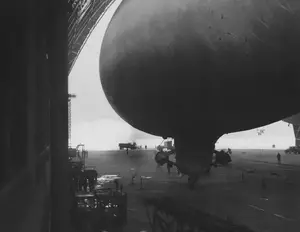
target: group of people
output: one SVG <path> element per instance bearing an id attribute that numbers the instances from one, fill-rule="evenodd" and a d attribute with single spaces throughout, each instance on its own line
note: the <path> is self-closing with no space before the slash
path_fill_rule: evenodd
<path id="1" fill-rule="evenodd" d="M 155 160 L 157 164 L 159 167 L 165 165 L 166 163 L 167 167 L 167 169 L 169 176 L 171 172 L 171 168 L 175 167 L 177 170 L 177 174 L 180 175 L 181 175 L 180 171 L 175 162 L 171 161 L 170 159 L 170 155 L 173 155 L 173 153 L 163 152 L 158 152 L 155 157 Z"/>
<path id="2" fill-rule="evenodd" d="M 168 173 L 170 176 L 171 170 L 171 168 L 175 167 L 177 170 L 177 174 L 180 176 L 182 176 L 182 174 L 177 165 L 176 162 L 171 161 L 170 158 L 171 155 L 175 155 L 175 153 L 173 152 L 163 152 L 161 151 L 157 153 L 155 157 L 155 160 L 158 165 L 158 166 L 162 166 L 166 164 Z M 216 166 L 218 163 L 223 165 L 227 164 L 231 162 L 231 159 L 230 154 L 232 154 L 232 152 L 230 148 L 227 148 L 229 149 L 225 152 L 224 150 L 218 151 L 215 150 L 214 153 L 212 162 L 211 166 Z"/>
<path id="3" fill-rule="evenodd" d="M 81 171 L 82 170 L 75 172 L 74 173 L 72 177 L 74 191 L 80 191 L 84 190 L 85 192 L 89 192 L 93 190 L 96 184 L 97 180 L 97 171 L 95 170 L 87 170 Z"/>

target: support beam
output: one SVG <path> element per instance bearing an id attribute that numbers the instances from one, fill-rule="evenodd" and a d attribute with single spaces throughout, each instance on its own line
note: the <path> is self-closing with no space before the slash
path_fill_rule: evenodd
<path id="1" fill-rule="evenodd" d="M 72 115 L 71 110 L 72 112 L 71 104 L 72 98 L 76 98 L 76 95 L 74 94 L 69 94 L 68 97 L 68 126 L 69 132 L 68 130 L 69 138 L 69 146 L 70 148 L 72 144 L 71 143 L 71 135 L 72 119 Z"/>
<path id="2" fill-rule="evenodd" d="M 295 138 L 295 146 L 300 146 L 300 125 L 293 125 L 293 127 Z"/>
<path id="3" fill-rule="evenodd" d="M 67 45 L 67 28 L 68 24 L 67 17 L 67 0 L 54 0 L 49 2 L 50 5 L 48 26 L 50 27 L 48 39 L 49 51 L 50 73 L 51 96 L 50 111 L 50 119 L 51 141 L 50 145 L 51 151 L 51 197 L 52 201 L 51 214 L 51 231 L 56 232 L 67 232 L 71 231 L 70 224 L 70 214 L 69 210 L 71 205 L 70 198 L 70 188 L 68 166 L 68 65 L 67 54 L 68 50 Z"/>

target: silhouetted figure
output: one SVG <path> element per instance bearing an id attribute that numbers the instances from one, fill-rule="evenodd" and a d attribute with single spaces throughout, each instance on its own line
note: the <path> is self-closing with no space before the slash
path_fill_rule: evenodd
<path id="1" fill-rule="evenodd" d="M 127 156 L 129 152 L 128 149 L 129 151 L 129 149 L 127 147 L 126 152 Z"/>
<path id="2" fill-rule="evenodd" d="M 83 179 L 85 179 L 84 181 L 88 183 L 87 186 L 88 186 L 91 192 L 94 188 L 96 184 L 97 180 L 97 171 L 95 170 L 86 170 L 83 172 L 81 172 L 81 175 Z"/>
<path id="3" fill-rule="evenodd" d="M 147 145 L 145 145 L 145 149 L 147 149 Z"/>
<path id="4" fill-rule="evenodd" d="M 83 187 L 85 192 L 87 192 L 88 188 L 88 182 L 87 178 L 84 177 Z"/>
<path id="5" fill-rule="evenodd" d="M 79 191 L 82 191 L 85 187 L 85 182 L 86 182 L 84 177 L 82 175 L 80 176 L 79 177 L 79 184 L 78 188 L 79 186 Z"/>
<path id="6" fill-rule="evenodd" d="M 170 175 L 171 168 L 173 167 L 172 163 L 170 162 L 167 162 L 167 166 L 168 174 Z M 168 161 L 169 161 L 169 157 L 168 156 Z"/>
<path id="7" fill-rule="evenodd" d="M 278 164 L 281 164 L 281 154 L 279 153 L 278 152 L 277 157 Z"/>
<path id="8" fill-rule="evenodd" d="M 89 177 L 87 178 L 88 180 L 88 186 L 90 191 L 93 191 L 94 190 L 95 182 L 93 179 L 94 178 Z"/>
<path id="9" fill-rule="evenodd" d="M 181 177 L 184 175 L 180 172 L 180 171 L 178 167 L 176 167 L 177 171 L 177 175 Z"/>
<path id="10" fill-rule="evenodd" d="M 131 184 L 133 185 L 135 183 L 135 179 L 137 175 L 137 173 L 136 169 L 132 168 L 130 169 L 131 173 Z"/>
<path id="11" fill-rule="evenodd" d="M 119 189 L 119 180 L 117 179 L 114 180 L 115 185 L 117 192 Z"/>
<path id="12" fill-rule="evenodd" d="M 241 177 L 241 181 L 244 182 L 245 180 L 244 172 L 242 172 Z"/>

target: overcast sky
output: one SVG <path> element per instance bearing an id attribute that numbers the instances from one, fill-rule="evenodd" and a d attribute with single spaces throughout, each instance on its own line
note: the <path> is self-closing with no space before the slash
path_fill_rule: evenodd
<path id="1" fill-rule="evenodd" d="M 74 146 L 80 143 L 84 143 L 87 149 L 94 150 L 99 150 L 116 149 L 119 142 L 135 141 L 139 144 L 143 145 L 147 144 L 149 147 L 153 147 L 161 142 L 161 138 L 144 133 L 133 128 L 121 119 L 114 111 L 109 104 L 105 96 L 100 82 L 99 69 L 99 57 L 102 40 L 109 21 L 121 0 L 116 0 L 98 24 L 94 30 L 80 54 L 69 77 L 69 92 L 78 95 L 72 102 L 72 145 Z M 224 135 L 215 146 L 219 147 L 246 148 L 269 148 L 274 144 L 279 148 L 285 148 L 294 144 L 294 137 L 292 127 L 288 127 L 288 124 L 281 121 L 265 127 L 265 133 L 259 136 L 256 129 L 248 131 Z"/>

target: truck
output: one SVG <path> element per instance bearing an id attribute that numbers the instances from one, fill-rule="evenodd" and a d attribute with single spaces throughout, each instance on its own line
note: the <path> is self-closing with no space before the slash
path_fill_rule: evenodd
<path id="1" fill-rule="evenodd" d="M 134 150 L 138 148 L 136 143 L 134 142 L 132 143 L 119 143 L 119 149 L 121 150 L 125 149 L 129 149 Z"/>

